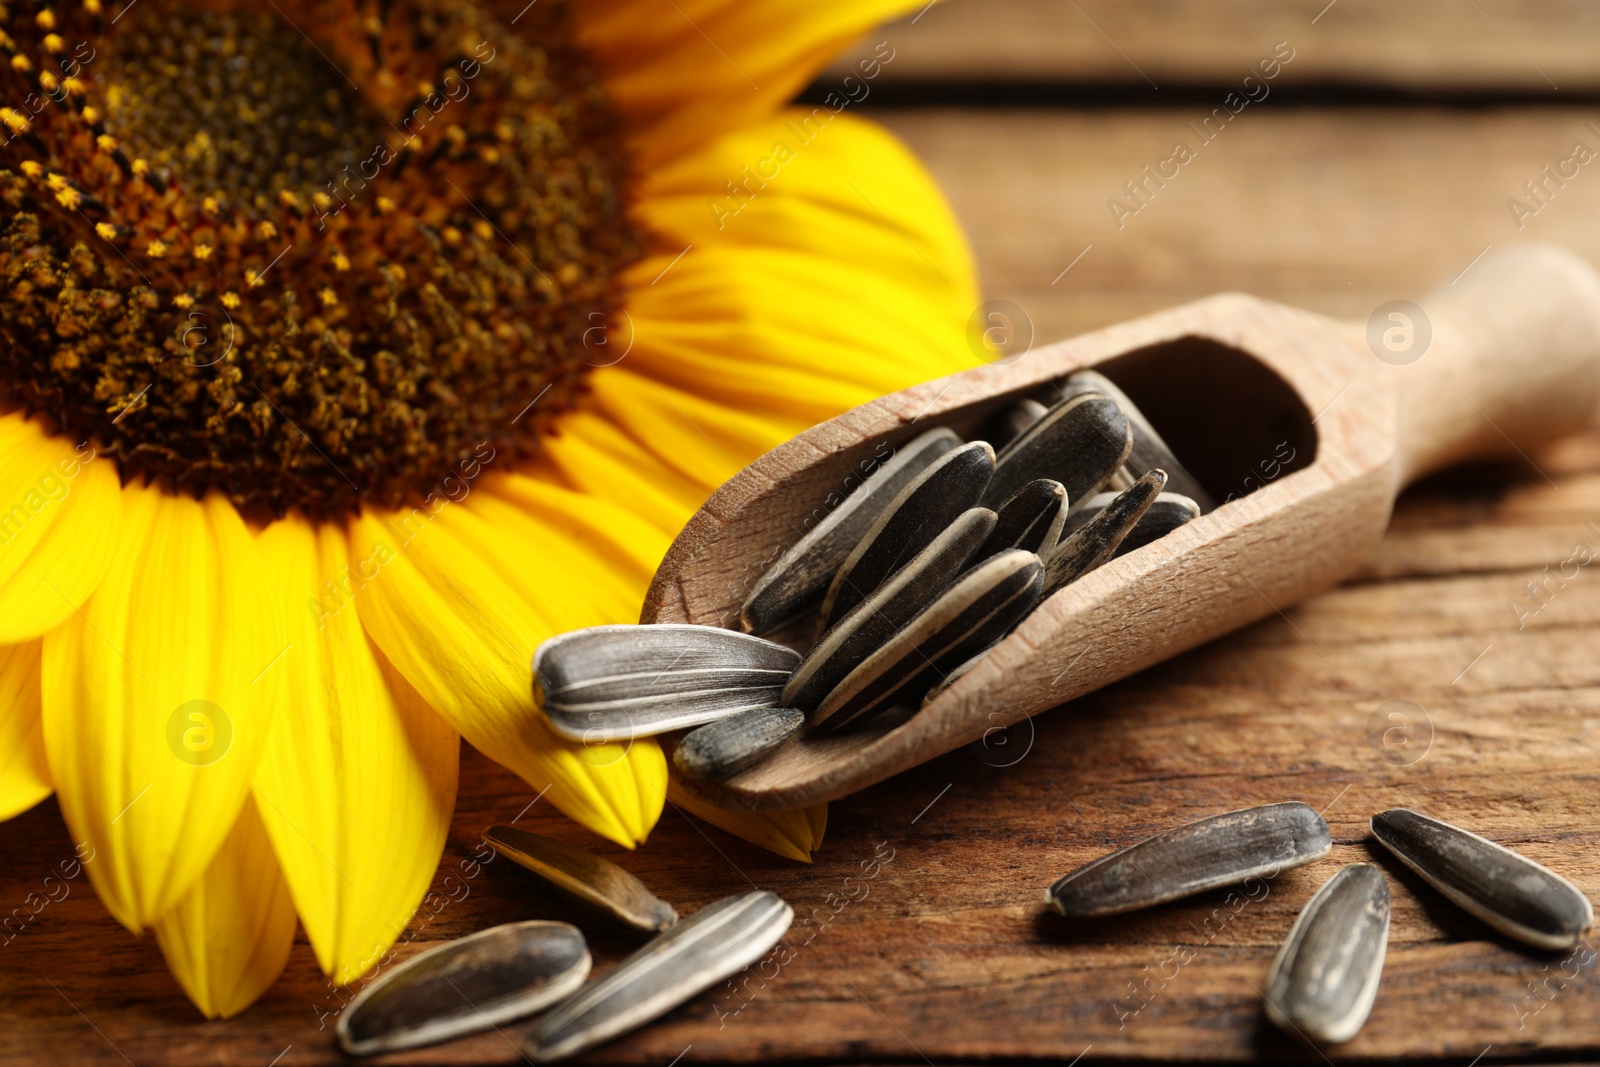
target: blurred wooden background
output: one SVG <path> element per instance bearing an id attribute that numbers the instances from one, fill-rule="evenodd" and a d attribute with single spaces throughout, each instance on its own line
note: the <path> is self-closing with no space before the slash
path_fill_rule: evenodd
<path id="1" fill-rule="evenodd" d="M 1517 464 L 1441 478 L 1406 495 L 1378 558 L 1361 578 L 1307 605 L 1018 728 L 984 754 L 960 751 L 835 806 L 826 847 L 811 868 L 784 862 L 669 808 L 649 847 L 631 856 L 601 845 L 685 912 L 751 883 L 779 890 L 821 928 L 773 982 L 703 996 L 657 1025 L 595 1053 L 589 1062 L 799 1062 L 939 1064 L 980 1059 L 1325 1062 L 1267 1026 L 1254 991 L 1300 906 L 1339 863 L 1376 858 L 1364 842 L 1369 814 L 1399 804 L 1431 811 L 1518 847 L 1600 895 L 1600 579 L 1584 569 L 1521 627 L 1510 605 L 1580 541 L 1599 548 L 1600 436 L 1588 435 Z M 1600 262 L 1600 162 L 1580 168 L 1520 229 L 1506 203 L 1583 144 L 1600 151 L 1600 3 L 1490 0 L 1255 0 L 955 0 L 873 34 L 897 50 L 860 110 L 892 127 L 929 163 L 968 229 L 987 292 L 1025 308 L 1042 343 L 1230 287 L 1359 320 L 1390 298 L 1414 298 L 1468 269 L 1485 250 L 1528 239 L 1558 241 Z M 153 943 L 126 937 L 81 883 L 0 951 L 12 996 L 0 1003 L 0 1057 L 9 1062 L 304 1064 L 336 1061 L 331 1025 L 346 994 L 328 989 L 303 942 L 280 985 L 237 1022 L 202 1025 L 172 985 Z M 1454 1063 L 1584 1059 L 1600 1054 L 1600 982 L 1595 965 L 1531 954 L 1497 939 L 1388 863 L 1396 914 L 1389 961 L 1370 1025 L 1328 1060 L 1402 1057 Z M 1278 878 L 1270 895 L 1202 936 L 1222 893 L 1084 928 L 1043 913 L 1040 890 L 1065 869 L 1176 823 L 1250 804 L 1289 799 L 1324 807 L 1336 841 L 1331 859 Z M 483 826 L 515 817 L 533 797 L 521 783 L 469 752 L 459 809 L 437 888 L 451 903 L 413 924 L 413 946 L 531 915 L 572 920 L 593 931 L 601 968 L 634 946 L 499 861 L 467 868 Z M 1282 41 L 1294 54 L 1269 89 L 1119 228 L 1106 203 L 1173 149 Z M 0 829 L 0 900 L 21 901 L 72 848 L 51 803 Z M 520 1063 L 517 1025 L 405 1061 Z M 536 803 L 518 824 L 596 848 L 565 820 Z M 1405 746 L 1383 743 L 1393 700 L 1414 705 Z M 811 92 L 824 93 L 850 68 L 847 56 Z M 1198 952 L 1181 970 L 1167 963 L 1180 944 Z M 892 854 L 869 880 L 862 866 Z"/>

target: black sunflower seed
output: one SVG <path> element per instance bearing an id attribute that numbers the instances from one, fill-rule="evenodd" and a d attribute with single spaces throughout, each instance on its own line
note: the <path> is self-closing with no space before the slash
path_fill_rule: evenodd
<path id="1" fill-rule="evenodd" d="M 1168 491 L 1161 492 L 1115 551 L 1113 558 L 1122 556 L 1156 540 L 1200 515 L 1199 506 L 1190 498 Z M 1069 536 L 1099 514 L 1103 509 L 1117 498 L 1117 493 L 1103 492 L 1095 495 L 1083 507 L 1069 515 L 1063 532 Z"/>
<path id="2" fill-rule="evenodd" d="M 996 460 L 995 472 L 981 500 L 985 506 L 998 507 L 1029 482 L 1045 477 L 1060 482 L 1068 492 L 1069 507 L 1087 499 L 1119 469 L 1128 456 L 1132 441 L 1128 422 L 1115 401 L 1101 394 L 1086 392 L 1068 397 L 1051 408 L 1046 415 L 1003 449 Z"/>
<path id="3" fill-rule="evenodd" d="M 1060 543 L 1049 556 L 1046 564 L 1045 591 L 1047 596 L 1107 561 L 1154 502 L 1166 482 L 1164 471 L 1149 471 L 1103 508 L 1097 515 Z"/>
<path id="4" fill-rule="evenodd" d="M 888 576 L 930 543 L 963 512 L 977 505 L 994 470 L 995 457 L 991 446 L 980 440 L 952 450 L 931 464 L 892 501 L 839 568 L 823 601 L 818 627 L 819 633 L 871 594 Z"/>
<path id="5" fill-rule="evenodd" d="M 757 637 L 713 627 L 663 624 L 601 626 L 569 632 L 541 643 L 533 662 L 535 697 L 556 732 L 570 739 L 591 742 L 627 739 L 703 724 L 750 707 L 774 705 L 800 657 L 792 650 Z"/>
<path id="6" fill-rule="evenodd" d="M 1218 815 L 1169 830 L 1080 867 L 1062 877 L 1045 891 L 1046 902 L 1062 915 L 1075 918 L 1121 914 L 1302 865 L 1325 855 L 1331 847 L 1330 831 L 1318 812 L 1301 802 L 1271 804 Z"/>
<path id="7" fill-rule="evenodd" d="M 1130 482 L 1147 470 L 1160 469 L 1168 472 L 1170 489 L 1195 501 L 1204 513 L 1215 509 L 1215 504 L 1196 478 L 1184 468 L 1160 435 L 1126 394 L 1101 373 L 1086 369 L 1069 376 L 1063 391 L 1066 395 L 1078 390 L 1100 393 L 1116 401 L 1128 421 L 1132 436 L 1132 446 L 1124 464 L 1124 469 Z"/>
<path id="8" fill-rule="evenodd" d="M 899 447 L 892 456 L 782 556 L 757 582 L 741 608 L 740 625 L 746 633 L 766 633 L 820 602 L 839 567 L 864 536 L 883 509 L 919 474 L 945 453 L 961 445 L 961 438 L 945 427 L 931 430 Z"/>
<path id="9" fill-rule="evenodd" d="M 1316 1042 L 1337 1043 L 1352 1039 L 1365 1022 L 1374 1003 L 1386 953 L 1390 920 L 1390 897 L 1384 874 L 1370 863 L 1346 866 L 1326 882 L 1304 908 L 1269 970 L 1264 997 L 1268 1017 L 1284 1031 Z"/>
<path id="10" fill-rule="evenodd" d="M 673 754 L 674 767 L 689 777 L 712 781 L 729 777 L 758 763 L 801 729 L 805 721 L 804 713 L 795 708 L 773 707 L 752 709 L 694 730 L 684 737 Z"/>
<path id="11" fill-rule="evenodd" d="M 823 700 L 811 720 L 814 727 L 831 730 L 866 719 L 897 705 L 914 706 L 945 674 L 1003 638 L 1037 604 L 1042 590 L 1043 567 L 1035 554 L 1010 549 L 972 567 L 890 640 L 860 664 Z"/>
<path id="12" fill-rule="evenodd" d="M 1067 492 L 1060 483 L 1050 479 L 1039 479 L 1028 483 L 1001 506 L 993 532 L 978 554 L 981 559 L 1010 547 L 1041 554 L 1048 553 L 1058 543 L 1066 520 L 1068 508 Z"/>
<path id="13" fill-rule="evenodd" d="M 1371 832 L 1388 850 L 1450 900 L 1504 934 L 1536 947 L 1554 950 L 1575 946 L 1595 920 L 1591 902 L 1573 883 L 1529 858 L 1470 832 L 1407 809 L 1394 809 L 1372 816 Z"/>
<path id="14" fill-rule="evenodd" d="M 639 929 L 657 931 L 675 923 L 678 917 L 674 909 L 656 896 L 633 875 L 610 861 L 581 849 L 541 835 L 497 824 L 484 832 L 484 839 L 500 854 L 539 876 L 569 896 L 605 911 L 624 922 Z"/>
<path id="15" fill-rule="evenodd" d="M 928 605 L 962 573 L 963 568 L 996 529 L 996 514 L 983 507 L 968 509 L 926 547 L 824 633 L 795 670 L 782 694 L 781 704 L 810 712 L 853 670 Z"/>
<path id="16" fill-rule="evenodd" d="M 535 1013 L 569 996 L 582 986 L 592 963 L 582 934 L 569 924 L 536 920 L 494 927 L 420 953 L 371 980 L 341 1014 L 336 1029 L 341 1046 L 350 1054 L 366 1055 L 417 1048 L 481 1031 Z"/>
<path id="17" fill-rule="evenodd" d="M 791 907 L 771 891 L 754 890 L 716 901 L 662 933 L 587 988 L 545 1017 L 531 1033 L 524 1051 L 535 1064 L 555 1062 L 612 1039 L 654 1019 L 761 959 L 781 938 L 794 918 Z"/>

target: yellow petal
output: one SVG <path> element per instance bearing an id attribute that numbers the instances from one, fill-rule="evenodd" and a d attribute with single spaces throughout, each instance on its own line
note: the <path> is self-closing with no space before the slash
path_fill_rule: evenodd
<path id="1" fill-rule="evenodd" d="M 634 130 L 631 140 L 635 156 L 646 168 L 722 131 L 741 126 L 771 113 L 807 85 L 834 55 L 877 24 L 923 7 L 926 0 L 855 0 L 819 3 L 814 0 L 675 0 L 668 8 L 652 0 L 588 0 L 571 8 L 581 38 L 600 64 L 607 90 Z M 892 57 L 892 47 L 879 58 Z"/>
<path id="2" fill-rule="evenodd" d="M 265 581 L 256 544 L 232 505 L 218 495 L 201 502 L 147 488 L 128 487 L 117 551 L 102 585 L 82 609 L 44 638 L 41 685 L 45 746 L 62 811 L 75 840 L 89 842 L 98 857 L 88 868 L 101 900 L 118 920 L 135 932 L 172 908 L 202 874 L 236 822 L 267 735 L 285 651 L 279 602 Z"/>
<path id="3" fill-rule="evenodd" d="M 169 968 L 185 992 L 207 1018 L 230 1018 L 251 1005 L 279 976 L 287 963 L 295 933 L 295 913 L 290 894 L 255 806 L 247 803 L 228 837 L 203 874 L 168 912 L 151 924 Z"/>
<path id="4" fill-rule="evenodd" d="M 546 457 L 566 483 L 587 496 L 624 504 L 627 508 L 670 537 L 675 536 L 708 493 L 702 481 L 692 480 L 669 467 L 611 422 L 590 411 L 577 410 L 563 416 L 560 433 L 545 440 Z M 546 481 L 557 475 L 545 475 Z"/>
<path id="5" fill-rule="evenodd" d="M 878 395 L 976 365 L 980 360 L 966 343 L 966 323 L 980 304 L 971 259 L 958 223 L 925 169 L 896 138 L 875 124 L 840 114 L 818 133 L 805 133 L 806 112 L 794 111 L 726 137 L 643 179 L 636 215 L 659 240 L 658 251 L 629 270 L 632 347 L 621 365 L 755 414 L 774 412 L 817 421 Z M 752 163 L 771 178 L 751 177 L 737 196 L 727 192 L 728 175 Z"/>
<path id="6" fill-rule="evenodd" d="M 0 820 L 8 819 L 32 807 L 51 793 L 51 786 L 44 744 L 40 708 L 40 642 L 36 640 L 16 645 L 0 646 Z"/>
<path id="7" fill-rule="evenodd" d="M 368 511 L 350 524 L 350 552 L 361 572 L 374 574 L 349 596 L 369 635 L 407 681 L 474 746 L 520 775 L 559 809 L 601 835 L 630 848 L 643 841 L 659 816 L 665 790 L 666 760 L 654 740 L 587 746 L 558 738 L 533 703 L 531 661 L 536 646 L 547 637 L 576 627 L 637 619 L 643 567 L 600 555 L 559 522 L 547 521 L 504 503 L 478 499 L 474 488 L 473 506 L 437 501 L 438 511 L 425 507 L 401 514 Z"/>
<path id="8" fill-rule="evenodd" d="M 0 644 L 13 644 L 43 635 L 74 613 L 97 587 L 109 564 L 117 537 L 121 507 L 117 473 L 111 460 L 97 459 L 92 445 L 76 448 L 65 439 L 48 434 L 36 423 L 17 413 L 0 414 Z"/>
<path id="9" fill-rule="evenodd" d="M 718 827 L 761 847 L 788 858 L 808 863 L 812 862 L 812 854 L 820 849 L 826 826 L 827 804 L 806 808 L 773 812 L 753 812 L 733 811 L 716 807 L 685 792 L 677 782 L 671 781 L 668 787 L 667 799 L 676 806 Z"/>
<path id="10" fill-rule="evenodd" d="M 362 629 L 357 613 L 328 595 L 324 582 L 343 590 L 351 580 L 344 532 L 292 517 L 269 526 L 258 539 L 267 573 L 287 602 L 287 639 L 292 648 L 282 661 L 283 693 L 254 782 L 255 799 L 319 964 L 338 984 L 347 984 L 369 969 L 402 931 L 431 884 L 444 845 L 456 795 L 459 758 L 459 737 L 380 656 Z"/>

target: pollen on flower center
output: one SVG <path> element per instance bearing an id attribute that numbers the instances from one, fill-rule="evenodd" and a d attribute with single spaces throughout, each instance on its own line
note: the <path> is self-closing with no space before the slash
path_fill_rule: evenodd
<path id="1" fill-rule="evenodd" d="M 551 418 L 571 402 L 590 363 L 585 344 L 620 308 L 619 270 L 639 255 L 640 240 L 626 213 L 628 167 L 607 97 L 558 4 L 529 6 L 513 29 L 495 18 L 496 6 L 446 0 L 284 0 L 264 10 L 242 0 L 142 0 L 112 22 L 96 0 L 18 11 L 0 3 L 0 399 L 41 411 L 75 439 L 90 438 L 130 476 L 144 476 L 179 491 L 223 490 L 241 507 L 327 516 L 420 498 L 469 456 L 531 456 Z"/>

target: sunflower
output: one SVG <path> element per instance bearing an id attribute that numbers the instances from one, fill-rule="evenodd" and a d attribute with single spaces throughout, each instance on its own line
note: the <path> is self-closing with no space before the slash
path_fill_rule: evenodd
<path id="1" fill-rule="evenodd" d="M 282 971 L 299 918 L 320 965 L 339 984 L 363 974 L 403 930 L 435 873 L 454 805 L 462 736 L 593 832 L 630 847 L 644 841 L 666 802 L 667 765 L 654 742 L 581 746 L 558 740 L 533 705 L 528 661 L 539 640 L 570 628 L 635 619 L 647 580 L 672 537 L 711 489 L 763 451 L 844 408 L 970 363 L 961 336 L 975 297 L 967 250 L 946 206 L 918 164 L 885 132 L 848 114 L 850 85 L 816 108 L 785 105 L 841 46 L 913 4 L 782 0 L 596 0 L 576 6 L 508 0 L 76 0 L 59 4 L 0 0 L 0 660 L 0 818 L 55 795 L 101 901 L 132 932 L 152 929 L 178 982 L 209 1018 L 243 1011 Z M 760 844 L 804 858 L 821 838 L 821 810 L 758 818 L 696 809 Z M 858 90 L 894 57 L 887 41 L 851 80 Z"/>

